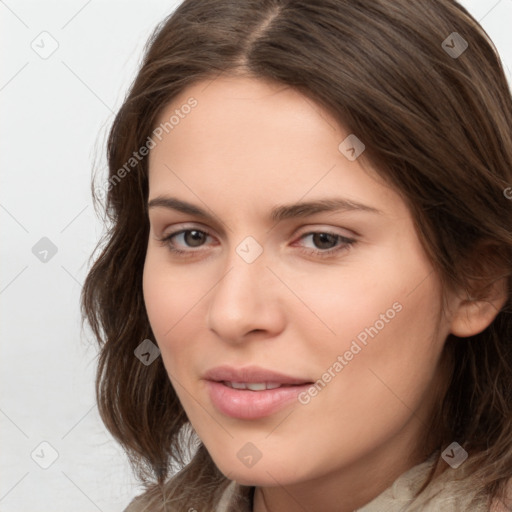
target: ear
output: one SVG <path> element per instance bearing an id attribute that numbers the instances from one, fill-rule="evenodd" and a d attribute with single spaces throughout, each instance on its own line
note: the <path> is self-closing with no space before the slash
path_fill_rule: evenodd
<path id="1" fill-rule="evenodd" d="M 475 335 L 486 329 L 494 320 L 507 301 L 509 291 L 508 288 L 507 277 L 503 276 L 482 287 L 480 279 L 480 286 L 473 286 L 474 294 L 478 294 L 478 299 L 466 292 L 466 298 L 458 297 L 455 301 L 455 308 L 452 315 L 450 332 L 456 336 L 461 337 L 467 337 Z M 482 260 L 485 261 L 485 255 Z"/>
<path id="2" fill-rule="evenodd" d="M 505 297 L 501 300 L 485 301 L 472 301 L 466 300 L 461 302 L 457 311 L 452 320 L 450 332 L 456 336 L 461 337 L 467 337 L 475 335 L 486 329 L 492 322 L 505 302 Z"/>

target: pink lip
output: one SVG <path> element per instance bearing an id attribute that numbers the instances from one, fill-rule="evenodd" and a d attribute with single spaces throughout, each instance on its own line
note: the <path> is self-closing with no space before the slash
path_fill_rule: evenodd
<path id="1" fill-rule="evenodd" d="M 268 416 L 283 408 L 291 402 L 297 402 L 298 395 L 309 388 L 313 382 L 307 380 L 290 376 L 253 366 L 252 367 L 236 368 L 225 366 L 210 369 L 203 378 L 207 381 L 207 388 L 211 399 L 215 407 L 224 414 L 239 419 L 256 419 Z M 232 388 L 225 384 L 226 381 L 244 383 L 267 383 L 282 384 L 283 387 L 261 391 L 241 390 Z"/>
<path id="2" fill-rule="evenodd" d="M 235 382 L 256 383 L 267 382 L 291 385 L 305 384 L 311 382 L 307 379 L 295 377 L 265 369 L 257 366 L 248 366 L 241 368 L 236 368 L 225 365 L 210 369 L 205 374 L 203 378 L 207 380 L 220 382 L 224 381 Z"/>

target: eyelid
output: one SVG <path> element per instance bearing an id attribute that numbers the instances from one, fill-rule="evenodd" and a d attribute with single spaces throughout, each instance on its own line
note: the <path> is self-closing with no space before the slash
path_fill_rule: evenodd
<path id="1" fill-rule="evenodd" d="M 161 230 L 162 234 L 161 237 L 166 237 L 171 234 L 176 234 L 182 231 L 193 230 L 204 232 L 211 236 L 214 236 L 211 229 L 205 225 L 198 222 L 185 222 L 168 225 L 163 229 Z"/>
<path id="2" fill-rule="evenodd" d="M 312 224 L 307 226 L 300 228 L 293 233 L 293 238 L 297 237 L 301 237 L 306 234 L 319 233 L 326 233 L 342 237 L 342 238 L 349 239 L 357 241 L 360 237 L 359 233 L 358 233 L 351 229 L 343 228 L 339 226 L 335 226 L 323 224 Z"/>
<path id="3" fill-rule="evenodd" d="M 327 233 L 339 236 L 346 239 L 358 238 L 359 234 L 350 229 L 320 224 L 314 224 L 312 225 L 304 226 L 293 232 L 290 237 L 295 238 L 304 236 L 305 234 L 320 233 Z M 214 237 L 209 227 L 197 222 L 186 222 L 173 225 L 172 231 L 166 234 L 165 233 L 166 229 L 162 230 L 163 234 L 158 238 L 166 238 L 170 235 L 175 235 L 182 231 L 193 230 L 201 231 L 212 237 Z M 345 229 L 345 233 L 341 233 L 336 230 Z"/>

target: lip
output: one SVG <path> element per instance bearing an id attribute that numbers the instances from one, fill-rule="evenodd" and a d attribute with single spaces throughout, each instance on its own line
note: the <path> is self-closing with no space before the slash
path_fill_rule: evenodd
<path id="1" fill-rule="evenodd" d="M 206 372 L 203 378 L 206 380 L 220 382 L 224 381 L 235 382 L 244 382 L 248 383 L 269 382 L 287 385 L 297 385 L 311 383 L 308 379 L 291 376 L 256 366 L 249 366 L 238 368 L 225 365 L 212 368 Z"/>
<path id="2" fill-rule="evenodd" d="M 239 368 L 220 366 L 207 371 L 203 377 L 206 381 L 209 395 L 214 406 L 222 413 L 233 418 L 244 419 L 257 419 L 269 416 L 282 409 L 292 402 L 297 403 L 297 396 L 308 388 L 314 383 L 305 379 L 291 376 L 254 366 Z M 261 391 L 256 391 L 235 389 L 224 384 L 225 381 L 232 382 L 281 384 L 283 387 Z"/>

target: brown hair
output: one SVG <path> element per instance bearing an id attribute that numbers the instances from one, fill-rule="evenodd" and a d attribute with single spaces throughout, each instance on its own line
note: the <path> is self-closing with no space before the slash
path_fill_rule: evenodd
<path id="1" fill-rule="evenodd" d="M 506 481 L 512 476 L 512 326 L 511 314 L 512 202 L 504 191 L 512 186 L 512 102 L 510 90 L 496 49 L 481 26 L 455 0 L 186 0 L 158 27 L 148 43 L 140 71 L 114 121 L 108 140 L 109 179 L 106 209 L 109 227 L 83 288 L 82 308 L 100 345 L 96 390 L 100 414 L 110 432 L 124 447 L 140 479 L 147 483 L 157 504 L 150 510 L 164 510 L 162 492 L 173 504 L 173 511 L 214 504 L 229 481 L 219 472 L 202 443 L 191 463 L 168 483 L 169 473 L 184 465 L 186 440 L 195 441 L 185 414 L 160 359 L 146 367 L 134 355 L 134 350 L 145 338 L 154 339 L 145 310 L 141 283 L 149 229 L 147 211 L 148 183 L 148 158 L 125 165 L 148 139 L 163 108 L 190 85 L 201 80 L 214 79 L 219 73 L 241 73 L 291 86 L 318 103 L 365 143 L 363 158 L 402 195 L 411 212 L 422 244 L 446 289 L 463 288 L 474 298 L 485 298 L 488 285 L 505 276 L 508 288 L 507 302 L 488 329 L 463 341 L 450 334 L 445 345 L 445 356 L 452 368 L 449 388 L 432 419 L 431 430 L 438 450 L 457 440 L 471 455 L 465 464 L 469 474 L 476 478 L 482 496 L 503 495 Z M 461 56 L 450 55 L 442 43 L 456 31 L 470 45 Z"/>

